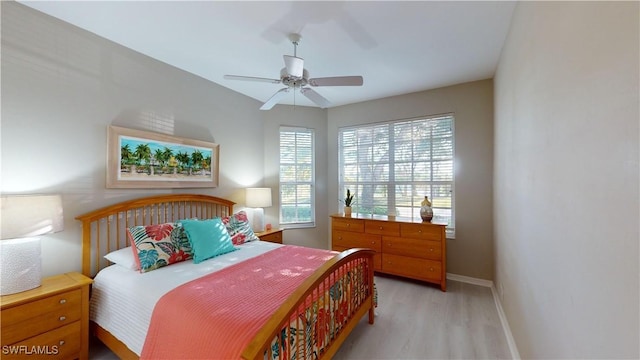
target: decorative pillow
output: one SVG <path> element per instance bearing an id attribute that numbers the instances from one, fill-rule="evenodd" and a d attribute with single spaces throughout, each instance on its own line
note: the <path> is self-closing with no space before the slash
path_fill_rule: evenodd
<path id="1" fill-rule="evenodd" d="M 113 263 L 124 267 L 130 269 L 135 270 L 139 270 L 139 265 L 137 261 L 137 255 L 134 257 L 131 246 L 117 250 L 113 251 L 105 255 L 104 258 Z"/>
<path id="2" fill-rule="evenodd" d="M 223 217 L 222 221 L 225 225 L 234 245 L 239 245 L 247 242 L 259 240 L 253 231 L 249 222 L 245 211 L 241 211 L 237 213 L 230 216 Z"/>
<path id="3" fill-rule="evenodd" d="M 192 247 L 194 263 L 199 263 L 213 257 L 237 250 L 233 245 L 231 238 L 220 218 L 205 220 L 182 220 L 181 223 Z"/>
<path id="4" fill-rule="evenodd" d="M 144 226 L 135 226 L 127 229 L 128 235 L 136 256 L 139 266 L 140 272 L 146 272 L 175 263 L 186 260 L 191 259 L 191 247 L 182 227 L 174 223 L 166 223 Z"/>

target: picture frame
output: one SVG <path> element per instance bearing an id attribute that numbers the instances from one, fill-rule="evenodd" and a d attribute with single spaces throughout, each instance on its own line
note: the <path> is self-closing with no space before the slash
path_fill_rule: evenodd
<path id="1" fill-rule="evenodd" d="M 219 176 L 219 144 L 198 140 L 184 138 L 158 133 L 115 126 L 109 126 L 107 141 L 108 145 L 107 154 L 107 175 L 106 184 L 107 188 L 190 188 L 217 187 Z"/>

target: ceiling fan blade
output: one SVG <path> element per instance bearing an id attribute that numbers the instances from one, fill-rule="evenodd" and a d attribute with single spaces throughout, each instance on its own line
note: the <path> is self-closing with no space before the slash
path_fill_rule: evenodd
<path id="1" fill-rule="evenodd" d="M 310 88 L 301 88 L 300 90 L 302 94 L 318 105 L 322 108 L 326 108 L 330 106 L 331 104 L 328 100 Z"/>
<path id="2" fill-rule="evenodd" d="M 289 92 L 290 88 L 288 86 L 287 88 L 283 88 L 277 92 L 260 107 L 260 110 L 269 110 L 276 104 Z"/>
<path id="3" fill-rule="evenodd" d="M 299 78 L 303 76 L 303 72 L 304 60 L 298 57 L 286 55 L 283 55 L 285 66 L 289 75 L 290 76 Z"/>
<path id="4" fill-rule="evenodd" d="M 231 80 L 253 81 L 264 82 L 273 83 L 277 84 L 281 82 L 281 80 L 279 79 L 264 78 L 258 77 L 240 76 L 236 75 L 224 75 L 224 79 Z"/>
<path id="5" fill-rule="evenodd" d="M 343 76 L 341 77 L 333 77 L 313 78 L 308 80 L 309 85 L 314 86 L 363 86 L 363 76 Z"/>

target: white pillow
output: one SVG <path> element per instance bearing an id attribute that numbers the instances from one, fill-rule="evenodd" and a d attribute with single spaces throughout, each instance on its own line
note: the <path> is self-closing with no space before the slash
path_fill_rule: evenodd
<path id="1" fill-rule="evenodd" d="M 107 253 L 104 258 L 111 262 L 129 269 L 135 270 L 139 270 L 137 263 L 133 255 L 133 251 L 131 246 Z"/>

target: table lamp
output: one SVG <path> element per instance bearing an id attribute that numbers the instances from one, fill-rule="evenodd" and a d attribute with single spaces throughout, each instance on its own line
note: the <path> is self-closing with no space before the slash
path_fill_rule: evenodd
<path id="1" fill-rule="evenodd" d="M 261 232 L 265 230 L 264 223 L 264 207 L 268 207 L 272 206 L 271 188 L 246 188 L 246 206 L 249 207 L 254 208 L 254 212 L 252 225 L 254 232 Z"/>
<path id="2" fill-rule="evenodd" d="M 0 295 L 8 295 L 32 289 L 41 286 L 41 254 L 40 235 L 57 232 L 63 230 L 63 211 L 60 195 L 2 195 L 0 199 Z"/>

